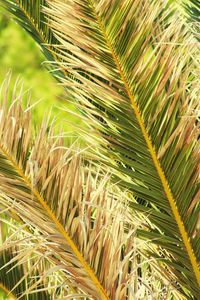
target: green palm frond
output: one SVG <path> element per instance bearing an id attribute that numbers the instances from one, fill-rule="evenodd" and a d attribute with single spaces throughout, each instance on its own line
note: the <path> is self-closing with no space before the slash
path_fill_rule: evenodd
<path id="1" fill-rule="evenodd" d="M 13 15 L 18 24 L 23 27 L 40 46 L 45 56 L 49 61 L 54 62 L 58 60 L 56 52 L 56 47 L 57 41 L 48 25 L 48 21 L 42 9 L 45 4 L 46 6 L 46 0 L 34 0 L 36 1 L 28 0 L 1 0 L 0 2 L 4 8 Z M 54 76 L 58 75 L 62 77 L 66 74 L 64 70 L 60 71 L 56 70 L 55 65 L 54 66 Z"/>
<path id="2" fill-rule="evenodd" d="M 195 33 L 196 33 L 196 36 L 199 42 L 200 40 L 199 34 L 200 30 L 200 4 L 198 0 L 185 0 L 183 4 L 185 10 L 187 14 L 189 22 L 191 22 L 192 27 Z"/>
<path id="3" fill-rule="evenodd" d="M 63 80 L 64 85 L 68 88 L 68 92 L 79 101 L 80 105 L 86 109 L 88 119 L 93 120 L 93 124 L 98 130 L 97 140 L 102 146 L 101 156 L 109 167 L 114 171 L 117 182 L 134 193 L 138 198 L 137 203 L 131 204 L 133 208 L 149 214 L 149 218 L 154 226 L 145 234 L 166 251 L 165 257 L 155 254 L 176 274 L 178 282 L 190 299 L 198 299 L 200 282 L 199 261 L 200 242 L 197 227 L 199 216 L 199 184 L 198 169 L 199 153 L 198 124 L 196 120 L 196 113 L 199 109 L 198 92 L 198 66 L 197 61 L 199 50 L 193 35 L 188 30 L 178 13 L 171 13 L 170 7 L 162 14 L 162 4 L 158 1 L 100 1 L 90 0 L 64 2 L 59 0 L 49 1 L 46 12 L 51 20 L 51 27 L 60 45 L 56 48 L 60 53 L 62 64 L 71 75 Z"/>
<path id="4" fill-rule="evenodd" d="M 200 4 L 198 0 L 177 0 L 173 1 L 169 0 L 168 2 L 169 4 L 173 4 L 176 9 L 180 10 L 181 15 L 183 20 L 185 20 L 185 25 L 192 34 L 194 34 L 194 36 L 199 42 L 199 38 L 200 18 Z"/>
<path id="5" fill-rule="evenodd" d="M 0 288 L 4 290 L 5 293 L 13 299 L 19 299 L 25 292 L 27 288 L 34 284 L 35 278 L 39 275 L 37 270 L 34 270 L 31 275 L 26 276 L 27 270 L 27 266 L 23 265 L 18 265 L 16 261 L 14 262 L 13 260 L 15 256 L 11 250 L 7 250 L 0 253 Z M 39 285 L 37 293 L 33 293 L 23 297 L 20 299 L 29 300 L 51 300 L 50 296 L 47 291 L 43 291 L 44 285 Z"/>
<path id="6" fill-rule="evenodd" d="M 182 3 L 183 7 L 187 10 L 186 11 L 190 17 L 190 21 L 194 22 L 192 23 L 198 22 L 199 24 L 200 20 L 200 4 L 198 0 L 183 0 Z"/>

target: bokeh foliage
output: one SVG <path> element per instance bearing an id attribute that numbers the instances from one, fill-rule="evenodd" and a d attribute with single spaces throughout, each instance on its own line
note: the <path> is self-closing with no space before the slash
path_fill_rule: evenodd
<path id="1" fill-rule="evenodd" d="M 41 123 L 41 122 L 45 114 L 46 117 L 52 108 L 52 117 L 56 116 L 58 127 L 62 120 L 62 127 L 69 137 L 75 136 L 74 127 L 69 123 L 80 124 L 81 122 L 80 118 L 68 113 L 61 111 L 59 107 L 63 107 L 63 103 L 69 110 L 76 111 L 74 105 L 68 102 L 64 93 L 64 89 L 58 85 L 52 75 L 48 72 L 43 63 L 45 59 L 39 48 L 30 36 L 11 19 L 7 12 L 0 8 L 0 59 L 1 63 L 0 74 L 0 83 L 4 80 L 6 73 L 11 70 L 12 72 L 12 81 L 11 86 L 13 86 L 20 73 L 20 78 L 24 83 L 24 90 L 30 90 L 31 98 L 35 101 L 42 100 L 34 107 L 34 124 Z"/>

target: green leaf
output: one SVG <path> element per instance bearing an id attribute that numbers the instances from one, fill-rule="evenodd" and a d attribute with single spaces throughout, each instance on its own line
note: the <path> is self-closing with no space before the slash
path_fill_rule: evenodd
<path id="1" fill-rule="evenodd" d="M 196 38 L 197 38 L 198 42 L 200 42 L 199 34 L 200 22 L 200 4 L 198 0 L 189 0 L 191 1 L 186 2 L 184 6 L 186 11 L 187 11 L 188 15 L 188 19 L 191 24 L 191 27 L 193 31 Z"/>
<path id="2" fill-rule="evenodd" d="M 26 275 L 27 269 L 26 271 L 26 266 L 19 264 L 15 260 L 15 255 L 10 250 L 0 252 L 0 288 L 3 289 L 6 294 L 13 299 L 19 299 L 25 293 L 27 288 L 34 284 L 35 279 L 38 275 L 38 271 L 36 270 L 29 276 Z M 38 291 L 39 292 L 24 296 L 20 299 L 29 300 L 51 300 L 50 295 L 45 291 Z M 40 285 L 40 289 L 42 289 L 44 285 Z"/>

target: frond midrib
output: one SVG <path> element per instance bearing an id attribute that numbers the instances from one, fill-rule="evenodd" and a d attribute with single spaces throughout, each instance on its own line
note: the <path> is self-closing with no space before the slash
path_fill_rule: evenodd
<path id="1" fill-rule="evenodd" d="M 100 282 L 92 269 L 85 260 L 81 253 L 63 226 L 58 220 L 55 215 L 50 208 L 43 197 L 41 195 L 32 185 L 29 179 L 24 173 L 22 169 L 11 155 L 6 151 L 2 145 L 0 145 L 0 150 L 2 153 L 14 168 L 16 172 L 21 178 L 27 186 L 31 191 L 33 195 L 37 198 L 39 202 L 45 210 L 50 218 L 53 222 L 60 233 L 64 238 L 68 244 L 71 249 L 73 253 L 80 263 L 85 271 L 88 275 L 88 276 L 96 287 L 103 300 L 110 300 L 104 288 Z"/>
<path id="2" fill-rule="evenodd" d="M 95 8 L 95 4 L 94 4 L 93 0 L 88 0 L 89 5 L 92 9 L 100 30 L 107 44 L 119 73 L 125 88 L 137 120 L 148 148 L 155 168 L 162 184 L 165 194 L 170 206 L 172 211 L 185 247 L 196 278 L 200 287 L 200 272 L 198 266 L 197 260 L 194 253 L 192 246 L 180 214 L 173 195 L 171 190 L 169 184 L 156 153 L 155 149 L 152 142 L 147 130 L 142 116 L 138 105 L 133 94 L 132 93 L 125 75 L 120 64 L 120 60 L 117 55 L 113 46 L 106 33 L 106 29 L 104 24 L 101 18 L 98 14 Z"/>
<path id="3" fill-rule="evenodd" d="M 0 289 L 1 289 L 14 300 L 18 300 L 18 298 L 4 285 L 1 281 L 0 283 Z"/>

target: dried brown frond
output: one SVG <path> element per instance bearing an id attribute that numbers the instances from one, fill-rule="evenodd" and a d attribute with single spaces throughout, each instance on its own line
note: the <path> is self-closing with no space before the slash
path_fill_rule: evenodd
<path id="1" fill-rule="evenodd" d="M 117 196 L 107 186 L 109 178 L 105 175 L 101 182 L 91 174 L 90 167 L 85 167 L 81 157 L 65 147 L 63 138 L 54 136 L 53 126 L 44 122 L 34 140 L 31 134 L 31 110 L 22 108 L 21 95 L 12 94 L 12 98 L 16 99 L 9 108 L 7 101 L 7 94 L 8 86 L 3 86 L 1 97 L 5 100 L 1 102 L 0 115 L 1 119 L 0 126 L 0 179 L 1 205 L 15 212 L 28 226 L 32 226 L 42 237 L 42 243 L 34 242 L 34 234 L 28 247 L 16 257 L 23 262 L 25 253 L 30 254 L 36 251 L 44 253 L 49 260 L 57 264 L 65 274 L 71 285 L 76 287 L 81 294 L 83 293 L 94 299 L 126 299 L 130 292 L 129 284 L 132 279 L 132 265 L 134 249 L 133 244 L 135 228 L 131 227 L 129 233 L 125 232 L 124 225 L 126 221 L 127 209 L 121 202 L 117 200 Z M 4 242 L 4 248 L 9 246 L 9 239 Z"/>

